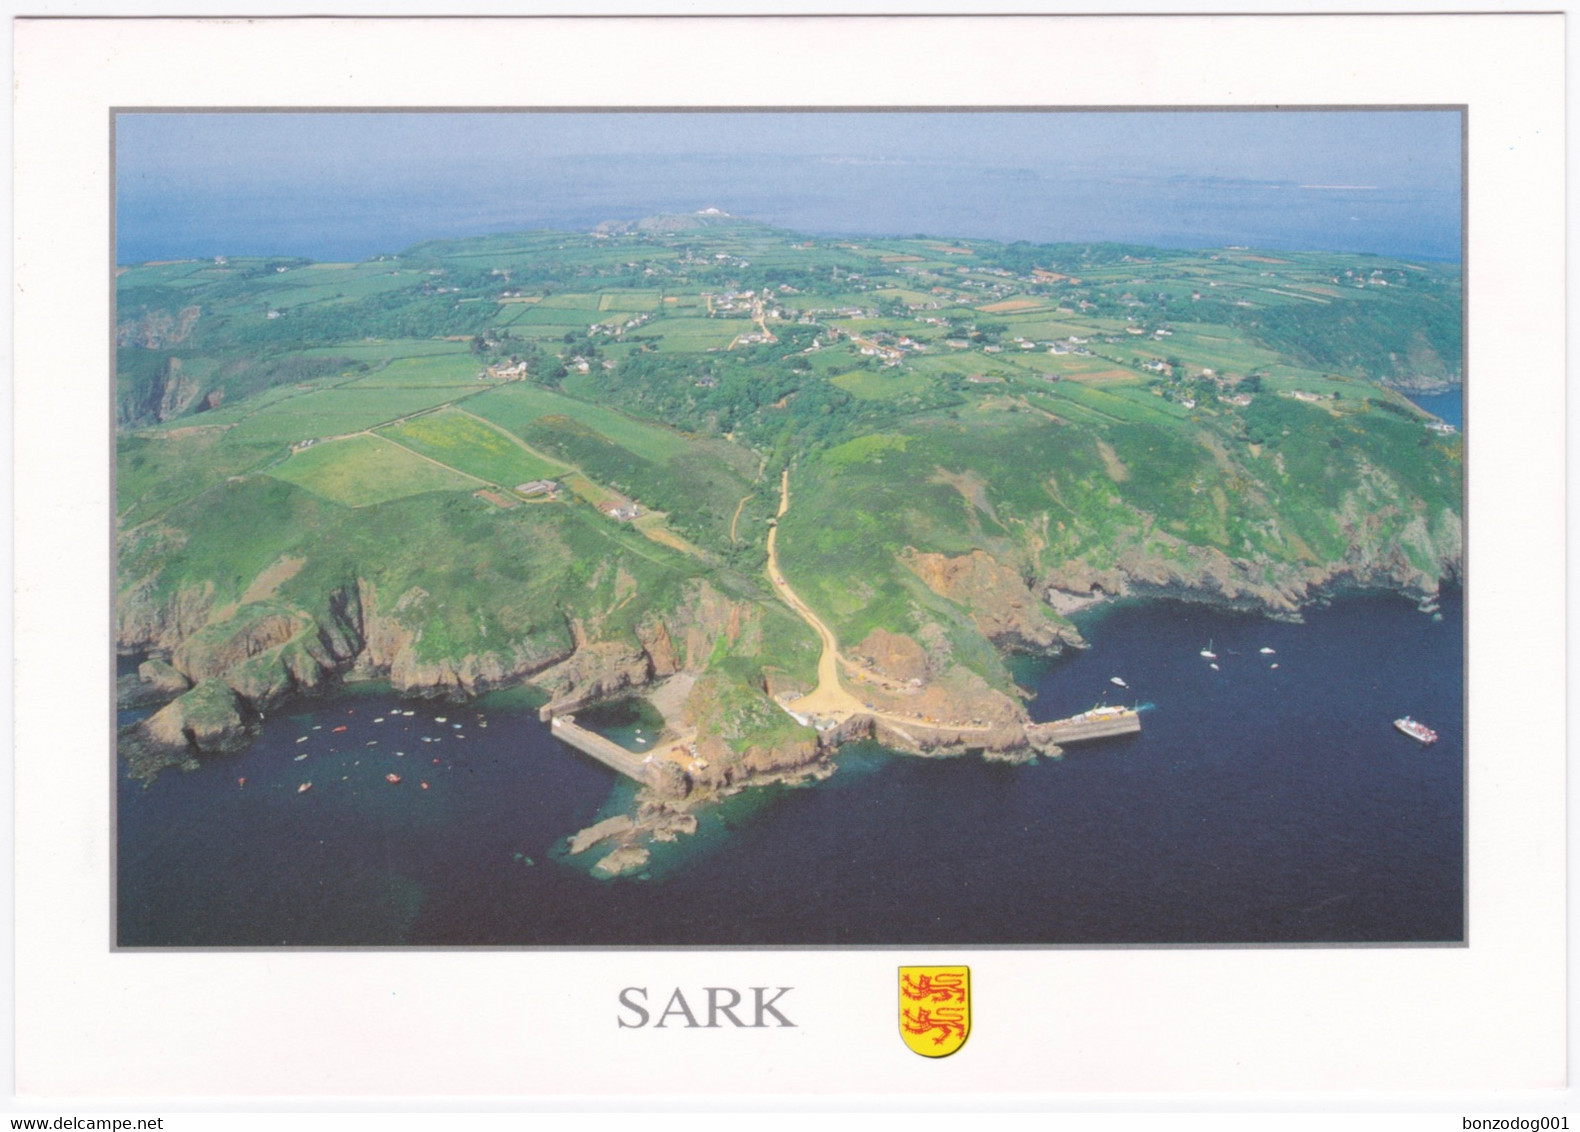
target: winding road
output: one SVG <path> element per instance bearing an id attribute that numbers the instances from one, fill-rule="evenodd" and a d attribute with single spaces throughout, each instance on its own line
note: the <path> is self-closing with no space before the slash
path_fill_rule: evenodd
<path id="1" fill-rule="evenodd" d="M 818 667 L 818 684 L 810 694 L 784 705 L 796 713 L 832 718 L 841 722 L 854 715 L 867 715 L 900 727 L 952 734 L 990 731 L 992 726 L 933 722 L 914 716 L 872 708 L 844 688 L 840 679 L 839 666 L 855 667 L 839 653 L 837 639 L 831 629 L 809 608 L 784 579 L 777 556 L 776 544 L 779 527 L 777 521 L 770 528 L 767 541 L 768 575 L 775 592 L 816 632 L 822 644 Z M 788 468 L 782 471 L 780 501 L 776 518 L 782 518 L 789 509 L 789 491 Z"/>
<path id="2" fill-rule="evenodd" d="M 815 714 L 845 718 L 852 714 L 868 711 L 864 704 L 844 689 L 839 678 L 839 657 L 837 640 L 832 631 L 800 598 L 784 579 L 778 562 L 776 544 L 779 527 L 777 521 L 769 530 L 767 541 L 768 575 L 775 592 L 805 621 L 814 629 L 823 644 L 818 666 L 818 683 L 813 692 L 787 705 L 792 710 L 805 715 Z M 777 517 L 782 518 L 789 509 L 789 483 L 787 467 L 782 473 L 780 500 Z"/>

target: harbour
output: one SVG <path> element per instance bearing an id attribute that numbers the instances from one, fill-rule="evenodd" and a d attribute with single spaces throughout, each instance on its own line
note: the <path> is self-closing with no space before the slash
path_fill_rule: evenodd
<path id="1" fill-rule="evenodd" d="M 1063 757 L 1010 766 L 974 757 L 914 758 L 865 742 L 841 747 L 833 776 L 811 788 L 754 789 L 699 811 L 697 832 L 657 847 L 642 874 L 601 881 L 589 872 L 597 853 L 569 855 L 570 835 L 630 809 L 635 783 L 558 740 L 532 708 L 488 698 L 466 707 L 404 700 L 385 689 L 356 689 L 273 714 L 251 750 L 143 784 L 121 777 L 118 840 L 120 946 L 796 946 L 1443 942 L 1464 938 L 1462 599 L 1448 593 L 1438 620 L 1396 595 L 1342 597 L 1293 624 L 1181 603 L 1115 603 L 1081 615 L 1090 649 L 1021 673 L 1035 720 L 1071 720 L 1102 700 L 1134 712 L 1142 731 L 1068 746 Z M 1441 738 L 1426 747 L 1392 727 L 1403 714 L 1428 721 Z M 413 732 L 397 746 L 388 730 L 397 706 Z M 1197 654 L 1211 636 L 1219 670 Z M 409 779 L 399 787 L 384 781 L 393 767 Z"/>

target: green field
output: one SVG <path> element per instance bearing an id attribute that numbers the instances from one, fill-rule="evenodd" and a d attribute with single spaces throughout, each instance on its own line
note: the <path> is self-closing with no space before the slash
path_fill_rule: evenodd
<path id="1" fill-rule="evenodd" d="M 271 476 L 295 484 L 326 499 L 352 507 L 374 504 L 428 492 L 472 489 L 482 485 L 479 480 L 442 467 L 377 436 L 357 436 L 322 443 L 294 453 L 284 463 L 269 470 Z"/>
<path id="2" fill-rule="evenodd" d="M 441 409 L 380 430 L 379 434 L 442 463 L 507 488 L 532 480 L 558 476 L 565 470 L 562 465 L 549 461 L 530 451 L 517 439 L 498 427 L 458 409 Z"/>
<path id="3" fill-rule="evenodd" d="M 395 359 L 376 371 L 347 385 L 350 389 L 383 388 L 409 388 L 459 386 L 477 382 L 485 366 L 469 353 L 454 353 L 433 356 Z"/>
<path id="4" fill-rule="evenodd" d="M 670 317 L 657 320 L 641 328 L 642 337 L 657 336 L 664 350 L 683 352 L 697 352 L 726 347 L 739 335 L 755 329 L 755 325 L 743 316 L 736 318 L 704 318 Z"/>
<path id="5" fill-rule="evenodd" d="M 653 292 L 634 291 L 630 292 L 607 292 L 602 295 L 599 305 L 599 310 L 607 312 L 628 312 L 635 313 L 653 311 L 660 305 L 660 296 Z"/>
<path id="6" fill-rule="evenodd" d="M 868 370 L 851 371 L 831 379 L 833 384 L 864 400 L 889 400 L 907 393 L 915 393 L 928 388 L 931 383 L 925 375 L 912 371 L 904 371 L 897 369 L 885 369 L 876 371 Z"/>
<path id="7" fill-rule="evenodd" d="M 556 309 L 583 312 L 595 312 L 600 309 L 601 296 L 597 294 L 577 293 L 548 294 L 537 305 L 540 310 Z"/>
<path id="8" fill-rule="evenodd" d="M 641 422 L 613 410 L 522 383 L 514 383 L 508 386 L 490 390 L 467 402 L 466 409 L 519 435 L 526 426 L 546 416 L 559 415 L 575 420 L 612 442 L 648 460 L 663 461 L 686 452 L 689 443 L 684 436 L 667 429 Z"/>
<path id="9" fill-rule="evenodd" d="M 305 439 L 332 437 L 365 430 L 476 392 L 475 382 L 472 386 L 424 389 L 328 389 L 285 398 L 241 419 L 234 429 L 234 440 L 252 442 L 293 442 Z"/>
<path id="10" fill-rule="evenodd" d="M 391 339 L 385 340 L 347 342 L 331 346 L 312 347 L 297 352 L 304 357 L 324 356 L 347 357 L 371 365 L 396 359 L 466 354 L 468 350 L 467 343 L 428 339 Z"/>

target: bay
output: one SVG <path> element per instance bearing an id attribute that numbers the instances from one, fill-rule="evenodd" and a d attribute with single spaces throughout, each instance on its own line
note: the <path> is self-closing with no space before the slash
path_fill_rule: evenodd
<path id="1" fill-rule="evenodd" d="M 901 756 L 869 744 L 843 748 L 833 777 L 812 787 L 755 789 L 705 811 L 697 836 L 658 849 L 643 879 L 599 880 L 564 852 L 564 836 L 630 804 L 631 787 L 550 737 L 528 704 L 503 694 L 463 707 L 403 699 L 380 687 L 356 689 L 271 716 L 249 750 L 144 784 L 120 776 L 118 812 L 118 938 L 121 947 L 419 946 L 1043 945 L 1446 942 L 1464 938 L 1463 601 L 1449 592 L 1435 616 L 1392 594 L 1342 597 L 1293 624 L 1181 602 L 1114 603 L 1082 619 L 1092 648 L 1026 671 L 1034 718 L 1058 718 L 1106 701 L 1141 705 L 1143 733 L 1024 765 Z M 1391 720 L 1408 713 L 1437 729 L 1440 742 L 1424 747 L 1393 729 Z M 613 711 L 606 722 L 627 743 L 651 717 Z M 1198 654 L 1211 641 L 1218 668 Z"/>
<path id="2" fill-rule="evenodd" d="M 1463 430 L 1463 388 L 1456 385 L 1450 389 L 1434 393 L 1410 393 L 1406 395 L 1410 401 L 1457 429 Z"/>

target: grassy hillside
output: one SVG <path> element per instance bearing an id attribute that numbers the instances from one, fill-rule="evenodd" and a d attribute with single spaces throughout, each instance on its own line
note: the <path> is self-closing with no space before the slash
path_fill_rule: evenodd
<path id="1" fill-rule="evenodd" d="M 1383 384 L 1458 380 L 1462 348 L 1458 268 L 1358 256 L 922 239 L 822 240 L 725 217 L 700 215 L 606 226 L 596 233 L 539 232 L 428 243 L 360 265 L 257 258 L 125 266 L 116 281 L 120 647 L 166 657 L 192 681 L 221 679 L 258 705 L 355 671 L 383 671 L 409 687 L 456 695 L 539 677 L 558 695 L 599 696 L 678 669 L 710 675 L 695 710 L 752 719 L 750 743 L 763 750 L 806 741 L 763 689 L 817 683 L 818 636 L 769 586 L 766 538 L 774 520 L 783 575 L 847 650 L 867 641 L 925 687 L 1012 690 L 1004 653 L 1055 649 L 1074 634 L 1043 599 L 1049 591 L 1171 593 L 1287 612 L 1333 584 L 1389 585 L 1426 595 L 1459 567 L 1462 440 Z M 778 519 L 780 475 L 789 470 L 790 510 Z M 554 492 L 513 490 L 534 479 L 555 481 Z"/>

